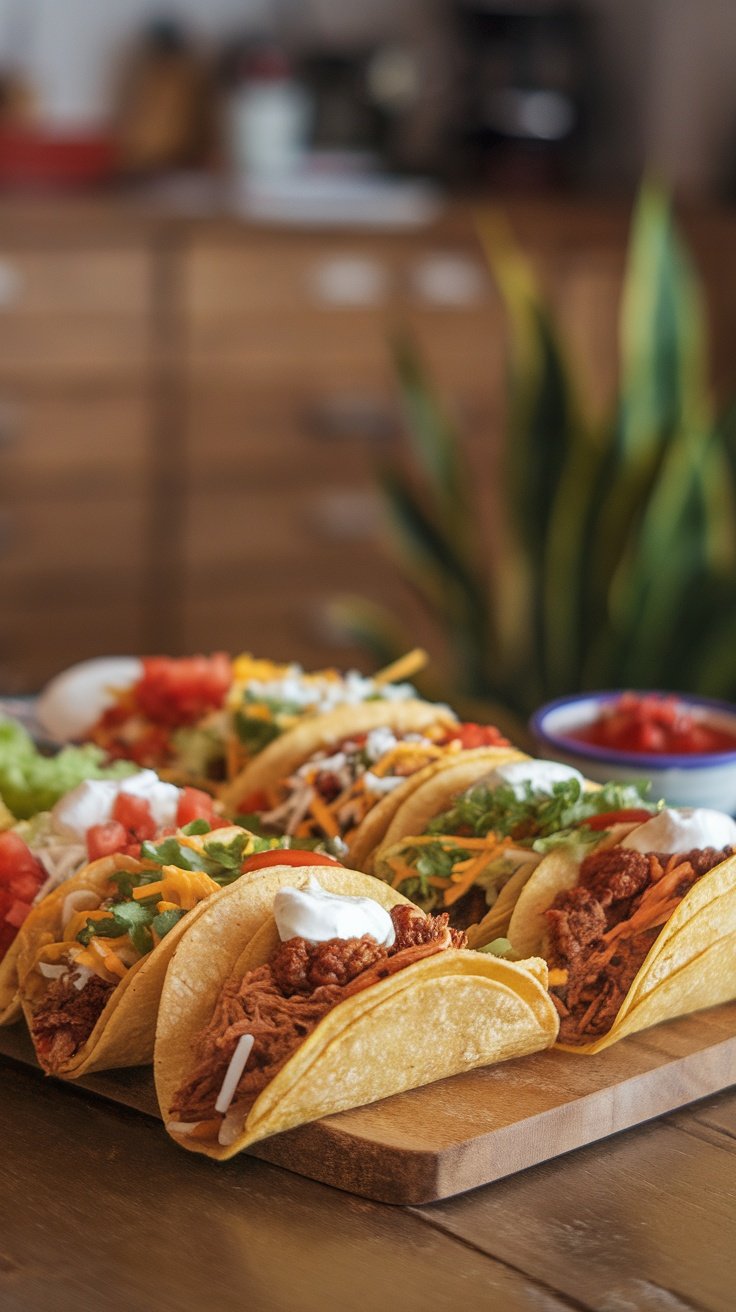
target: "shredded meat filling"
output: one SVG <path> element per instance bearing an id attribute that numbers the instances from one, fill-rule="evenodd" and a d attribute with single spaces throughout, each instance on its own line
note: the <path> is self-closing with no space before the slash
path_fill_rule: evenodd
<path id="1" fill-rule="evenodd" d="M 608 1032 L 634 979 L 673 907 L 699 879 L 734 851 L 729 847 L 719 850 L 708 848 L 673 855 L 657 853 L 643 854 L 621 847 L 590 854 L 582 863 L 578 885 L 557 895 L 546 915 L 549 942 L 548 959 L 551 968 L 565 971 L 565 982 L 551 986 L 551 995 L 561 1018 L 560 1040 L 572 1044 L 583 1043 Z M 662 898 L 647 925 L 647 912 L 636 915 L 654 884 L 663 889 Z"/>
<path id="2" fill-rule="evenodd" d="M 93 1030 L 115 986 L 98 975 L 91 975 L 81 990 L 74 987 L 71 973 L 51 983 L 34 1013 L 32 1025 L 34 1041 L 40 1058 L 47 1072 L 54 1073 L 78 1052 Z"/>
<path id="3" fill-rule="evenodd" d="M 190 1078 L 177 1093 L 170 1114 L 183 1122 L 210 1121 L 216 1116 L 215 1104 L 239 1037 L 248 1033 L 255 1039 L 246 1068 L 238 1084 L 236 1094 L 238 1111 L 245 1115 L 256 1098 L 325 1015 L 341 1001 L 418 960 L 450 947 L 465 947 L 466 935 L 449 928 L 447 914 L 433 918 L 413 907 L 401 905 L 391 911 L 396 936 L 393 946 L 384 949 L 370 936 L 313 944 L 299 937 L 288 940 L 278 947 L 270 962 L 225 984 L 210 1022 L 197 1041 L 197 1066 Z"/>

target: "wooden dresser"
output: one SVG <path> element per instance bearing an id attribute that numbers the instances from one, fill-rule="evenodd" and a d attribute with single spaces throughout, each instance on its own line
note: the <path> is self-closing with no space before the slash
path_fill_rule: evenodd
<path id="1" fill-rule="evenodd" d="M 187 218 L 119 200 L 0 204 L 0 688 L 28 692 L 73 660 L 108 652 L 245 649 L 315 665 L 356 660 L 360 653 L 338 646 L 327 615 L 329 600 L 350 591 L 387 604 L 408 620 L 417 639 L 432 639 L 424 616 L 396 572 L 384 538 L 373 470 L 401 435 L 388 343 L 391 332 L 407 328 L 416 336 L 462 430 L 492 545 L 495 477 L 503 423 L 503 319 L 476 237 L 472 207 L 455 202 L 436 225 L 418 232 L 310 232 L 259 228 L 221 217 Z M 576 352 L 588 361 L 592 397 L 600 404 L 615 379 L 615 325 L 626 229 L 625 212 L 550 203 L 514 207 L 514 222 L 547 284 Z M 736 296 L 708 237 L 714 225 L 703 229 L 704 260 L 711 259 L 724 367 Z M 733 222 L 718 216 L 718 241 L 736 247 Z"/>

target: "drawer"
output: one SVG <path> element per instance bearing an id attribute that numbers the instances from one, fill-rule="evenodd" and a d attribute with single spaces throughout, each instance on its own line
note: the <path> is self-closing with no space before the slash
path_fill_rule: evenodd
<path id="1" fill-rule="evenodd" d="M 391 244 L 330 237 L 329 245 L 323 238 L 311 240 L 294 236 L 270 242 L 247 236 L 237 244 L 204 244 L 192 246 L 185 262 L 184 289 L 184 309 L 191 323 L 198 327 L 217 321 L 222 322 L 247 316 L 276 315 L 328 310 L 358 311 L 392 304 L 399 290 L 397 251 Z"/>
<path id="2" fill-rule="evenodd" d="M 362 311 L 325 320 L 315 311 L 274 311 L 272 307 L 254 315 L 244 312 L 228 320 L 218 319 L 194 327 L 189 323 L 186 339 L 186 363 L 195 379 L 221 378 L 255 387 L 266 385 L 287 389 L 302 388 L 315 382 L 386 386 L 392 377 L 387 343 L 391 329 L 390 319 L 384 314 Z"/>
<path id="3" fill-rule="evenodd" d="M 126 393 L 46 397 L 8 393 L 8 399 L 0 401 L 0 479 L 3 501 L 43 493 L 73 494 L 77 503 L 81 492 L 121 491 L 144 496 L 150 422 L 148 402 L 143 395 Z"/>
<path id="4" fill-rule="evenodd" d="M 51 589 L 66 596 L 74 594 L 86 579 L 105 579 L 110 596 L 114 596 L 121 575 L 142 574 L 146 561 L 147 506 L 140 497 L 101 494 L 83 499 L 31 498 L 3 504 L 0 510 L 0 587 L 4 596 L 17 596 L 37 580 L 45 581 Z"/>
<path id="5" fill-rule="evenodd" d="M 372 480 L 375 463 L 395 448 L 402 427 L 395 397 L 387 390 L 334 385 L 288 389 L 190 388 L 186 429 L 186 470 L 193 487 L 217 488 L 225 480 L 245 490 L 251 485 L 292 488 L 296 483 L 320 486 L 325 483 L 366 483 Z"/>
<path id="6" fill-rule="evenodd" d="M 197 327 L 211 321 L 274 313 L 287 314 L 318 311 L 325 317 L 335 313 L 349 313 L 367 309 L 390 310 L 411 302 L 424 306 L 460 311 L 483 303 L 489 299 L 491 281 L 480 244 L 472 238 L 463 243 L 442 244 L 420 236 L 375 235 L 369 239 L 331 234 L 310 239 L 293 234 L 269 242 L 250 235 L 238 244 L 194 244 L 186 258 L 184 303 L 187 316 Z"/>
<path id="7" fill-rule="evenodd" d="M 152 344 L 148 325 L 143 320 L 92 316 L 83 318 L 35 319 L 29 316 L 16 317 L 11 320 L 0 314 L 0 386 L 26 384 L 54 387 L 71 383 L 88 385 L 99 380 L 106 382 L 133 377 L 139 381 L 150 367 Z"/>
<path id="8" fill-rule="evenodd" d="M 349 643 L 335 625 L 332 608 L 336 598 L 347 595 L 348 588 L 332 588 L 319 581 L 301 578 L 293 572 L 281 574 L 276 586 L 268 590 L 248 590 L 223 580 L 213 581 L 211 588 L 188 591 L 184 604 L 184 650 L 207 650 L 248 651 L 280 661 L 298 661 L 309 670 L 335 665 L 344 668 L 370 668 L 370 659 L 362 649 Z M 436 643 L 436 634 L 419 604 L 388 570 L 373 570 L 372 580 L 364 584 L 355 579 L 351 593 L 388 607 L 391 613 L 400 618 L 411 643 L 422 645 Z"/>
<path id="9" fill-rule="evenodd" d="M 149 321 L 151 313 L 152 257 L 145 251 L 117 250 L 9 251 L 0 244 L 0 380 L 49 382 L 128 376 L 132 372 L 142 373 L 150 356 Z"/>
<path id="10" fill-rule="evenodd" d="M 0 318 L 29 317 L 33 318 L 94 317 L 142 317 L 148 313 L 151 300 L 151 255 L 144 249 L 113 248 L 97 249 L 27 250 L 7 246 L 0 239 Z"/>
<path id="11" fill-rule="evenodd" d="M 352 569 L 369 568 L 381 535 L 381 505 L 377 493 L 369 486 L 362 488 L 342 488 L 314 491 L 250 489 L 194 492 L 188 497 L 185 514 L 185 567 L 187 572 L 218 569 L 241 572 L 244 580 L 257 586 L 261 578 L 273 579 L 280 569 L 302 563 L 312 571 L 338 573 L 348 581 Z"/>

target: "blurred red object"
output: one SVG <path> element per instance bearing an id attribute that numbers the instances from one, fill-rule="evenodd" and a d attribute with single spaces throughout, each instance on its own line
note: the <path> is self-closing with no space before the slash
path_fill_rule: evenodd
<path id="1" fill-rule="evenodd" d="M 92 186 L 109 180 L 116 174 L 118 167 L 118 150 L 116 142 L 110 136 L 99 134 L 46 134 L 25 128 L 3 127 L 0 131 L 0 188 L 48 188 L 58 189 Z"/>

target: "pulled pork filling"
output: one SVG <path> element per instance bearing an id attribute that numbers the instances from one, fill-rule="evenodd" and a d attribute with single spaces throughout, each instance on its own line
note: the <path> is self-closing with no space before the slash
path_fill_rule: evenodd
<path id="1" fill-rule="evenodd" d="M 91 1033 L 116 985 L 97 975 L 90 975 L 83 987 L 77 988 L 74 982 L 75 974 L 71 972 L 50 984 L 33 1016 L 32 1028 L 35 1045 L 46 1070 L 52 1073 L 77 1053 Z"/>
<path id="2" fill-rule="evenodd" d="M 224 987 L 209 1024 L 196 1043 L 197 1065 L 190 1079 L 176 1094 L 170 1115 L 183 1122 L 204 1122 L 209 1124 L 215 1139 L 221 1120 L 214 1107 L 240 1037 L 252 1034 L 254 1041 L 245 1070 L 236 1086 L 234 1110 L 244 1119 L 252 1103 L 321 1020 L 337 1003 L 420 959 L 451 947 L 465 947 L 465 935 L 449 928 L 447 914 L 431 918 L 413 906 L 403 905 L 391 909 L 396 941 L 387 949 L 367 934 L 359 938 L 335 939 L 315 944 L 297 936 L 279 945 L 268 963 L 240 977 L 231 978 Z"/>
<path id="3" fill-rule="evenodd" d="M 733 847 L 697 849 L 677 854 L 647 853 L 616 847 L 588 855 L 582 863 L 578 885 L 557 895 L 546 915 L 549 944 L 547 958 L 551 971 L 561 971 L 560 977 L 551 976 L 550 993 L 561 1018 L 560 1041 L 572 1044 L 587 1042 L 609 1031 L 621 1005 L 652 944 L 682 898 L 700 878 L 733 853 Z"/>

